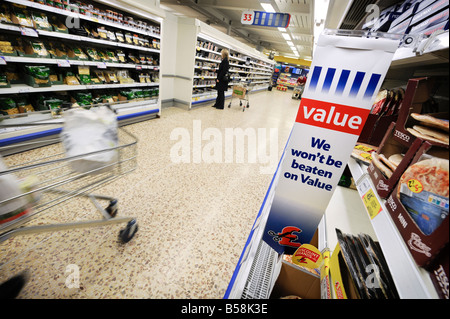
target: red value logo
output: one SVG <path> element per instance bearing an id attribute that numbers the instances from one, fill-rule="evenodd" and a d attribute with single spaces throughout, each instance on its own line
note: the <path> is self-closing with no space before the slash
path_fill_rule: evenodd
<path id="1" fill-rule="evenodd" d="M 315 126 L 351 134 L 358 135 L 360 134 L 364 125 L 366 119 L 370 111 L 366 109 L 331 103 L 321 101 L 302 98 L 298 112 L 296 122 Z"/>

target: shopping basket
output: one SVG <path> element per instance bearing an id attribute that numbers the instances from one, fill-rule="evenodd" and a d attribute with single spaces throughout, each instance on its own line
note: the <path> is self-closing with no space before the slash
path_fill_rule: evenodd
<path id="1" fill-rule="evenodd" d="M 6 170 L 0 171 L 0 177 L 12 174 L 19 180 L 27 181 L 31 178 L 32 182 L 24 188 L 20 194 L 0 201 L 0 210 L 5 205 L 10 204 L 14 201 L 21 201 L 26 203 L 22 213 L 12 217 L 0 220 L 0 242 L 14 236 L 37 233 L 109 225 L 121 223 L 127 223 L 126 227 L 119 232 L 119 239 L 124 243 L 130 241 L 138 230 L 137 220 L 132 217 L 117 217 L 118 203 L 117 199 L 91 193 L 96 189 L 107 184 L 124 175 L 133 171 L 137 166 L 137 138 L 123 128 L 118 128 L 118 143 L 116 147 L 106 149 L 75 156 L 67 157 L 60 137 L 45 141 L 52 145 L 47 147 L 45 157 L 21 163 L 15 163 L 9 166 Z M 49 212 L 54 207 L 68 201 L 80 197 L 88 198 L 101 215 L 101 219 L 65 223 L 28 225 L 31 221 Z M 113 160 L 103 166 L 84 172 L 74 170 L 70 162 L 105 152 L 118 152 Z M 19 145 L 0 147 L 0 154 L 7 148 Z M 100 201 L 107 201 L 107 207 L 103 208 Z M 28 142 L 27 147 L 32 147 L 33 142 Z"/>

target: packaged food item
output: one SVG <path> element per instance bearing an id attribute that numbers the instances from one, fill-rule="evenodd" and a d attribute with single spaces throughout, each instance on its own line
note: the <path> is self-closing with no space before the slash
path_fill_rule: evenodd
<path id="1" fill-rule="evenodd" d="M 0 55 L 17 55 L 16 51 L 15 50 L 11 41 L 7 40 L 4 38 L 0 38 Z"/>
<path id="2" fill-rule="evenodd" d="M 90 92 L 77 92 L 73 94 L 73 100 L 80 106 L 85 107 L 89 107 L 93 104 L 93 100 L 92 93 Z"/>
<path id="3" fill-rule="evenodd" d="M 89 58 L 83 51 L 80 47 L 75 46 L 74 48 L 73 46 L 69 52 L 69 58 L 71 58 L 81 60 L 88 60 Z"/>
<path id="4" fill-rule="evenodd" d="M 0 70 L 0 88 L 5 87 L 10 87 L 10 84 L 7 76 L 4 72 Z"/>
<path id="5" fill-rule="evenodd" d="M 4 3 L 0 5 L 0 23 L 6 23 L 11 24 L 12 22 L 11 17 L 11 13 L 9 5 L 5 3 Z"/>
<path id="6" fill-rule="evenodd" d="M 126 63 L 126 57 L 125 53 L 121 50 L 118 50 L 117 53 L 117 57 L 119 61 L 119 62 Z"/>
<path id="7" fill-rule="evenodd" d="M 96 76 L 99 80 L 100 81 L 103 83 L 106 83 L 107 81 L 102 71 L 98 70 L 94 71 Z"/>
<path id="8" fill-rule="evenodd" d="M 101 61 L 101 59 L 98 54 L 97 50 L 94 48 L 87 48 L 86 51 L 87 55 L 89 56 L 92 61 Z"/>
<path id="9" fill-rule="evenodd" d="M 25 42 L 28 47 L 29 50 L 28 51 L 36 54 L 40 57 L 49 57 L 49 53 L 46 48 L 43 41 L 37 40 L 31 40 L 27 42 Z M 25 51 L 26 50 L 25 52 L 28 53 L 26 47 Z"/>
<path id="10" fill-rule="evenodd" d="M 38 12 L 35 11 L 32 13 L 32 17 L 37 28 L 39 29 L 48 30 L 52 30 L 52 26 L 49 21 L 47 15 L 46 15 L 43 13 Z"/>
<path id="11" fill-rule="evenodd" d="M 448 216 L 449 208 L 449 160 L 436 157 L 427 156 L 423 156 L 418 162 L 410 166 L 404 173 L 400 179 L 397 189 L 397 196 L 417 225 L 425 235 L 430 235 L 442 222 Z"/>
<path id="12" fill-rule="evenodd" d="M 116 32 L 115 34 L 117 41 L 123 43 L 125 42 L 125 38 L 122 32 Z"/>
<path id="13" fill-rule="evenodd" d="M 50 16 L 50 22 L 54 31 L 63 33 L 67 33 L 69 32 L 67 26 L 55 16 Z"/>
<path id="14" fill-rule="evenodd" d="M 7 115 L 11 116 L 12 115 L 19 114 L 19 110 L 17 107 L 16 103 L 12 98 L 8 97 L 0 97 L 0 114 L 3 115 Z"/>
<path id="15" fill-rule="evenodd" d="M 126 33 L 125 36 L 125 42 L 129 44 L 133 44 L 133 35 L 132 37 L 131 33 Z"/>
<path id="16" fill-rule="evenodd" d="M 108 32 L 104 27 L 101 27 L 97 28 L 97 30 L 98 33 L 100 38 L 106 40 L 108 39 Z"/>
<path id="17" fill-rule="evenodd" d="M 32 105 L 26 96 L 20 95 L 22 96 L 20 96 L 16 98 L 16 104 L 18 109 L 20 113 L 23 113 L 34 112 L 34 109 Z"/>
<path id="18" fill-rule="evenodd" d="M 129 52 L 128 57 L 133 63 L 138 64 L 140 63 L 140 59 L 135 56 L 134 53 L 130 53 Z"/>
<path id="19" fill-rule="evenodd" d="M 64 83 L 67 85 L 78 85 L 80 84 L 76 76 L 73 72 L 69 71 L 67 71 L 64 78 Z"/>
<path id="20" fill-rule="evenodd" d="M 115 41 L 117 40 L 114 32 L 110 31 L 107 31 L 107 39 L 111 41 Z"/>
<path id="21" fill-rule="evenodd" d="M 117 58 L 112 50 L 107 50 L 105 53 L 109 60 L 109 62 L 119 62 L 119 59 Z"/>
<path id="22" fill-rule="evenodd" d="M 78 73 L 81 84 L 90 84 L 91 82 L 90 70 L 89 66 L 78 66 Z"/>
<path id="23" fill-rule="evenodd" d="M 427 126 L 440 129 L 449 132 L 449 121 L 447 120 L 439 119 L 431 115 L 427 114 L 410 113 L 411 117 L 415 119 L 420 122 L 422 123 L 420 124 Z"/>
<path id="24" fill-rule="evenodd" d="M 111 83 L 118 83 L 118 80 L 116 75 L 114 71 L 108 70 L 103 72 L 105 76 L 106 82 Z"/>
<path id="25" fill-rule="evenodd" d="M 117 73 L 117 78 L 121 84 L 130 83 L 134 83 L 134 81 L 129 75 L 128 71 L 126 70 L 118 70 Z"/>
<path id="26" fill-rule="evenodd" d="M 25 72 L 27 76 L 28 74 L 28 78 L 26 78 L 27 82 L 28 85 L 33 86 L 37 85 L 38 86 L 50 86 L 51 84 L 49 79 L 50 71 L 49 67 L 45 66 L 27 65 L 25 67 Z"/>
<path id="27" fill-rule="evenodd" d="M 13 8 L 11 16 L 13 24 L 14 23 L 16 23 L 22 26 L 33 28 L 35 27 L 33 20 L 30 13 L 26 10 L 26 6 L 16 5 L 18 4 L 13 4 Z"/>

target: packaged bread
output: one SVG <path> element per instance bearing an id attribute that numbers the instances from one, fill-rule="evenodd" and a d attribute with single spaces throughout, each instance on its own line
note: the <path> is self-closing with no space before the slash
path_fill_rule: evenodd
<path id="1" fill-rule="evenodd" d="M 69 71 L 65 73 L 64 82 L 66 85 L 78 85 L 80 84 L 76 76 L 73 72 Z"/>
<path id="2" fill-rule="evenodd" d="M 392 171 L 390 168 L 383 163 L 380 157 L 380 155 L 375 152 L 373 152 L 372 155 L 372 162 L 383 174 L 386 178 L 388 178 L 392 177 L 393 172 Z"/>
<path id="3" fill-rule="evenodd" d="M 423 125 L 432 127 L 449 132 L 449 120 L 439 119 L 431 115 L 425 114 L 411 113 L 411 117 L 418 121 Z"/>
<path id="4" fill-rule="evenodd" d="M 415 222 L 424 234 L 429 235 L 437 228 L 448 215 L 449 205 L 449 160 L 436 157 L 423 156 L 420 160 L 408 168 L 401 177 L 397 189 L 397 196 Z"/>
<path id="5" fill-rule="evenodd" d="M 19 114 L 19 111 L 17 107 L 16 103 L 12 98 L 8 97 L 0 97 L 0 114 L 3 115 L 7 115 L 11 116 L 12 115 Z"/>

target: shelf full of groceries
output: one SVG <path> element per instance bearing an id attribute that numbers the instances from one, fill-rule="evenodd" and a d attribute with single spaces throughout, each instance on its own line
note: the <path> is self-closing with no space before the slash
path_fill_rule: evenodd
<path id="1" fill-rule="evenodd" d="M 418 276 L 417 280 L 426 282 L 430 278 L 440 298 L 449 298 L 448 291 L 449 191 L 449 142 L 448 99 L 439 100 L 433 96 L 446 83 L 440 79 L 424 77 L 410 79 L 405 87 L 384 89 L 379 92 L 363 131 L 351 156 L 357 164 L 349 165 L 357 183 L 358 189 L 372 221 L 383 220 L 385 224 L 378 224 L 378 232 L 387 233 L 388 227 L 392 227 L 401 239 L 406 256 L 400 263 L 401 249 L 396 250 L 398 265 L 390 265 L 390 269 L 396 269 L 400 272 L 405 272 L 408 267 Z M 392 251 L 393 240 L 387 240 L 391 233 L 384 236 Z"/>
<path id="2" fill-rule="evenodd" d="M 44 112 L 50 110 L 52 114 L 58 114 L 64 108 L 79 107 L 88 108 L 103 103 L 108 103 L 133 108 L 138 112 L 139 106 L 159 109 L 160 57 L 160 22 L 148 19 L 145 21 L 93 1 L 39 0 L 34 1 L 18 0 L 7 0 L 0 3 L 0 123 L 9 126 L 1 129 L 0 133 L 15 130 L 14 123 L 22 124 L 24 116 L 33 112 Z"/>

